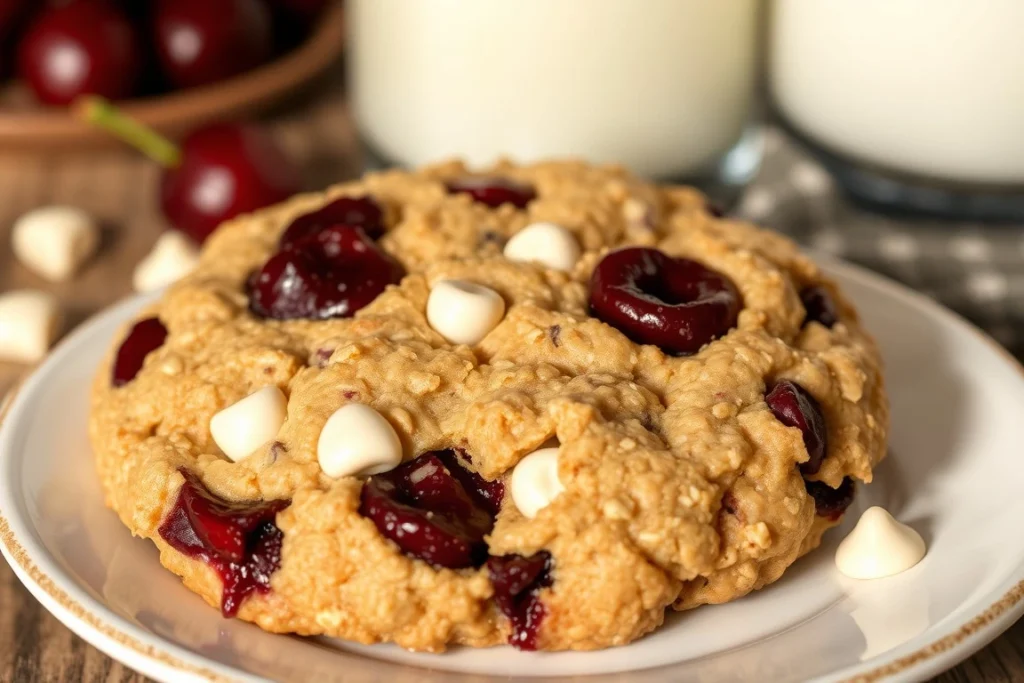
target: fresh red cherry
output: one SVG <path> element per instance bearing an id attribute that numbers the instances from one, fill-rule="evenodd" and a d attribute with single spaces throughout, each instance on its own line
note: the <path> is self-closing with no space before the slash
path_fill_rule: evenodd
<path id="1" fill-rule="evenodd" d="M 803 290 L 800 296 L 806 312 L 804 325 L 813 320 L 828 328 L 833 327 L 839 318 L 835 302 L 827 289 L 821 286 L 811 286 Z"/>
<path id="2" fill-rule="evenodd" d="M 276 514 L 290 505 L 289 501 L 281 500 L 251 503 L 230 502 L 212 494 L 194 474 L 183 468 L 178 471 L 186 478 L 172 509 L 159 528 L 158 533 L 169 545 L 187 556 L 200 559 L 213 567 L 223 582 L 222 611 L 225 617 L 234 617 L 246 598 L 254 592 L 265 593 L 269 591 L 271 575 L 279 568 L 283 534 L 275 524 Z"/>
<path id="3" fill-rule="evenodd" d="M 293 220 L 281 237 L 280 244 L 284 246 L 301 240 L 326 228 L 341 225 L 359 228 L 371 239 L 378 239 L 383 233 L 383 212 L 375 200 L 367 195 L 358 197 L 341 197 L 313 212 L 301 215 Z"/>
<path id="4" fill-rule="evenodd" d="M 847 477 L 842 482 L 839 488 L 835 489 L 822 482 L 805 481 L 805 488 L 815 501 L 816 514 L 834 521 L 839 519 L 853 501 L 855 496 L 855 487 L 853 481 Z"/>
<path id="5" fill-rule="evenodd" d="M 466 177 L 461 179 L 448 182 L 446 186 L 449 193 L 455 194 L 460 193 L 468 194 L 476 201 L 494 208 L 506 203 L 511 204 L 517 208 L 523 208 L 536 198 L 536 192 L 532 187 L 506 178 L 496 177 Z"/>
<path id="6" fill-rule="evenodd" d="M 638 343 L 656 345 L 671 355 L 688 355 L 696 352 L 707 343 L 723 335 L 735 326 L 741 306 L 740 294 L 727 277 L 692 260 L 671 257 L 656 249 L 635 247 L 610 252 L 598 264 L 591 279 L 590 308 L 596 317 L 619 330 Z"/>
<path id="7" fill-rule="evenodd" d="M 812 475 L 818 472 L 825 457 L 827 446 L 827 431 L 823 414 L 817 401 L 803 387 L 789 380 L 783 380 L 776 384 L 772 390 L 765 397 L 766 402 L 776 419 L 788 427 L 794 427 L 800 430 L 808 455 L 808 460 L 798 466 L 804 475 Z"/>
<path id="8" fill-rule="evenodd" d="M 270 59 L 273 48 L 270 13 L 262 0 L 158 0 L 153 17 L 155 47 L 162 67 L 169 81 L 181 89 L 213 83 L 247 71 Z"/>
<path id="9" fill-rule="evenodd" d="M 132 328 L 117 351 L 112 370 L 112 386 L 119 387 L 132 381 L 141 369 L 148 354 L 162 346 L 165 342 L 168 331 L 158 318 L 152 317 L 137 322 Z"/>
<path id="10" fill-rule="evenodd" d="M 386 473 L 372 476 L 363 485 L 359 513 L 372 521 L 382 535 L 396 543 L 403 552 L 438 567 L 457 568 L 480 566 L 488 556 L 484 537 L 493 527 L 494 517 L 488 508 L 478 502 L 477 496 L 465 488 L 456 474 L 460 466 L 450 460 L 448 464 L 434 451 L 422 455 Z"/>
<path id="11" fill-rule="evenodd" d="M 30 87 L 41 102 L 53 105 L 67 105 L 83 94 L 94 94 L 113 99 L 125 98 L 133 94 L 141 71 L 143 56 L 139 40 L 132 25 L 122 12 L 108 0 L 77 0 L 69 4 L 46 8 L 36 17 L 21 40 L 18 49 L 18 74 Z"/>
<path id="12" fill-rule="evenodd" d="M 179 164 L 164 171 L 161 187 L 161 208 L 173 225 L 201 243 L 223 222 L 238 215 L 283 201 L 301 189 L 301 177 L 297 168 L 266 131 L 254 125 L 240 124 L 216 124 L 196 130 L 186 137 L 181 146 Z"/>
<path id="13" fill-rule="evenodd" d="M 537 646 L 537 637 L 540 625 L 546 613 L 543 603 L 539 599 L 540 589 L 551 585 L 551 555 L 544 550 L 529 557 L 518 555 L 492 556 L 487 561 L 487 566 L 494 590 L 494 599 L 499 609 L 511 621 L 512 631 L 509 637 L 509 644 L 520 650 L 535 650 Z"/>
<path id="14" fill-rule="evenodd" d="M 335 225 L 315 233 L 299 241 L 286 245 L 252 276 L 249 283 L 250 311 L 257 316 L 276 319 L 324 319 L 351 316 L 370 303 L 390 284 L 398 283 L 403 273 L 400 266 L 359 229 L 343 225 Z"/>

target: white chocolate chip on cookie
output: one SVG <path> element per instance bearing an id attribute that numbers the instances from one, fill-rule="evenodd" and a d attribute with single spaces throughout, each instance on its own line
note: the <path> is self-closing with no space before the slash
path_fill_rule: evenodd
<path id="1" fill-rule="evenodd" d="M 199 251 L 190 239 L 181 233 L 174 231 L 163 233 L 157 241 L 150 253 L 136 266 L 133 277 L 133 285 L 136 291 L 143 292 L 155 290 L 177 281 L 194 270 L 199 260 Z"/>
<path id="2" fill-rule="evenodd" d="M 45 292 L 33 290 L 16 290 L 0 296 L 0 358 L 17 362 L 30 363 L 37 361 L 44 357 L 58 332 L 62 317 L 59 304 L 55 297 Z"/>
<path id="3" fill-rule="evenodd" d="M 556 224 L 548 222 L 538 222 L 529 225 L 509 239 L 504 250 L 504 256 L 511 261 L 538 263 L 548 268 L 567 272 L 572 270 L 580 257 L 581 251 L 578 241 L 570 231 Z"/>
<path id="4" fill-rule="evenodd" d="M 210 431 L 215 442 L 230 460 L 237 462 L 247 457 L 276 436 L 287 416 L 287 399 L 277 386 L 268 386 L 257 391 L 215 414 L 210 421 Z"/>
<path id="5" fill-rule="evenodd" d="M 93 218 L 80 209 L 68 206 L 48 206 L 35 209 L 21 216 L 13 226 L 12 247 L 17 258 L 28 268 L 49 280 L 57 282 L 66 280 L 75 274 L 81 265 L 92 255 L 99 243 L 99 230 Z"/>
<path id="6" fill-rule="evenodd" d="M 336 410 L 326 422 L 318 440 L 317 455 L 322 471 L 329 477 L 362 476 L 378 474 L 392 469 L 402 462 L 403 452 L 401 441 L 390 422 L 370 406 L 359 403 L 349 403 Z"/>
<path id="7" fill-rule="evenodd" d="M 540 510 L 548 505 L 565 489 L 558 476 L 558 447 L 552 447 L 538 450 L 524 457 L 515 467 L 510 478 L 509 487 L 510 494 L 516 506 L 523 515 L 532 519 Z"/>
<path id="8" fill-rule="evenodd" d="M 430 326 L 451 343 L 473 345 L 479 343 L 504 317 L 505 303 L 500 294 L 490 288 L 471 282 L 460 280 L 441 280 L 432 287 L 428 300 L 426 314 Z"/>

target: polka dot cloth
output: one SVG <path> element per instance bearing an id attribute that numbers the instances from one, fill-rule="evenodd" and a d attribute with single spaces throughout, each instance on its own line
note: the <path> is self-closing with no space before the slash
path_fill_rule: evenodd
<path id="1" fill-rule="evenodd" d="M 1024 355 L 1024 226 L 963 223 L 925 219 L 887 216 L 861 209 L 845 197 L 825 170 L 783 133 L 773 127 L 765 133 L 765 158 L 759 178 L 748 188 L 733 211 L 740 216 L 779 230 L 813 249 L 854 262 L 899 281 L 935 299 L 974 322 L 1021 359 Z"/>

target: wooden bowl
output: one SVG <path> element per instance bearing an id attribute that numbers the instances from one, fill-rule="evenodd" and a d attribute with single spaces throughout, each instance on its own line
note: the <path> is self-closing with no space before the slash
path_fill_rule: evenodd
<path id="1" fill-rule="evenodd" d="M 277 102 L 319 74 L 338 59 L 343 47 L 345 31 L 342 2 L 332 4 L 326 9 L 314 32 L 303 44 L 272 62 L 230 79 L 204 86 L 147 98 L 119 101 L 118 106 L 128 115 L 171 137 L 177 137 L 186 131 L 211 121 L 235 118 L 255 113 Z M 0 150 L 62 150 L 120 144 L 113 137 L 75 118 L 67 108 L 42 107 L 33 102 L 22 84 L 14 84 L 4 93 L 0 107 Z"/>

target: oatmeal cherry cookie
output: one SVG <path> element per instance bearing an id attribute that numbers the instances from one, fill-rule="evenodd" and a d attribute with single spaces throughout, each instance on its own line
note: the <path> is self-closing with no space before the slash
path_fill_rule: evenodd
<path id="1" fill-rule="evenodd" d="M 660 626 L 666 611 L 733 600 L 773 582 L 838 520 L 885 453 L 888 416 L 878 353 L 847 300 L 788 239 L 712 213 L 698 191 L 643 183 L 619 168 L 557 162 L 523 167 L 503 163 L 481 175 L 453 162 L 413 172 L 382 172 L 231 221 L 209 239 L 197 269 L 124 328 L 95 382 L 90 428 L 107 502 L 133 532 L 156 543 L 163 564 L 212 605 L 273 632 L 323 634 L 364 642 L 392 641 L 412 650 L 440 651 L 450 644 L 584 651 L 627 643 Z"/>

